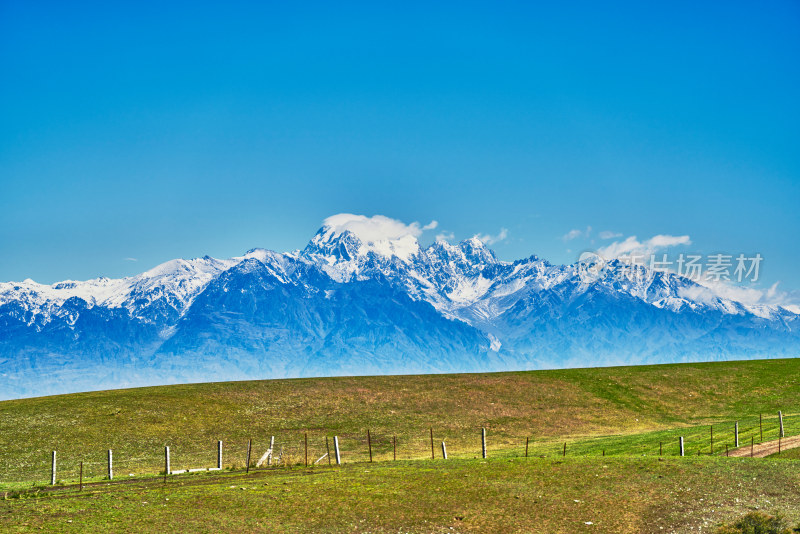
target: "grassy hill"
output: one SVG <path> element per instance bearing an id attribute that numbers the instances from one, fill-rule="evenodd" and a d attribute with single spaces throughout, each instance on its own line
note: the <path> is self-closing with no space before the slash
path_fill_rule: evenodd
<path id="1" fill-rule="evenodd" d="M 290 462 L 304 461 L 304 435 L 308 434 L 310 459 L 318 459 L 325 451 L 325 437 L 339 436 L 345 463 L 368 459 L 366 432 L 370 429 L 375 460 L 392 459 L 392 438 L 396 435 L 398 459 L 430 458 L 430 427 L 434 433 L 437 458 L 444 439 L 451 459 L 480 456 L 480 428 L 487 428 L 490 457 L 512 457 L 524 454 L 525 440 L 530 438 L 530 455 L 558 456 L 567 441 L 567 455 L 657 455 L 662 442 L 664 455 L 677 455 L 677 436 L 686 436 L 688 454 L 710 454 L 710 425 L 715 424 L 716 454 L 732 443 L 733 421 L 740 421 L 742 443 L 761 439 L 757 415 L 764 413 L 764 440 L 777 438 L 777 410 L 784 410 L 787 434 L 800 434 L 800 359 L 478 374 L 302 379 L 180 385 L 97 392 L 0 402 L 0 488 L 16 488 L 49 481 L 50 451 L 58 450 L 60 480 L 75 480 L 80 460 L 84 462 L 86 479 L 104 477 L 106 449 L 113 449 L 117 477 L 153 475 L 163 469 L 163 446 L 170 445 L 173 469 L 213 466 L 217 439 L 224 440 L 224 467 L 244 466 L 247 440 L 253 439 L 255 459 L 265 451 L 271 434 Z"/>

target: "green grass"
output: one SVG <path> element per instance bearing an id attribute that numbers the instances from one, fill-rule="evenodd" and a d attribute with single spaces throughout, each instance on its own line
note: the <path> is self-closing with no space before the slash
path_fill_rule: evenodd
<path id="1" fill-rule="evenodd" d="M 569 457 L 562 459 L 431 460 L 351 464 L 338 468 L 281 468 L 249 473 L 198 474 L 171 478 L 165 486 L 160 479 L 141 480 L 128 484 L 100 484 L 86 487 L 82 493 L 74 487 L 47 493 L 30 491 L 12 494 L 0 502 L 0 532 L 28 532 L 42 529 L 52 532 L 350 532 L 536 532 L 559 533 L 602 532 L 628 533 L 708 531 L 721 522 L 732 521 L 754 509 L 787 515 L 793 523 L 800 521 L 800 462 L 710 457 L 671 458 L 613 457 Z"/>
<path id="2" fill-rule="evenodd" d="M 0 402 L 0 488 L 28 487 L 49 482 L 50 450 L 58 450 L 60 480 L 75 481 L 79 462 L 83 460 L 86 479 L 100 480 L 105 474 L 106 449 L 114 449 L 116 478 L 153 476 L 163 469 L 163 446 L 171 447 L 173 469 L 214 466 L 216 439 L 225 442 L 224 466 L 243 467 L 248 438 L 254 439 L 254 459 L 264 452 L 271 434 L 292 462 L 304 461 L 303 434 L 308 433 L 311 460 L 325 453 L 325 436 L 340 435 L 344 462 L 367 460 L 366 430 L 372 431 L 374 458 L 385 461 L 392 457 L 391 437 L 397 435 L 398 459 L 430 458 L 429 428 L 433 427 L 437 457 L 441 440 L 446 440 L 450 457 L 468 459 L 479 456 L 481 427 L 487 427 L 490 456 L 513 457 L 524 453 L 525 437 L 531 437 L 530 455 L 557 456 L 566 440 L 568 455 L 657 455 L 659 442 L 664 442 L 664 455 L 677 455 L 677 437 L 685 435 L 688 455 L 710 454 L 709 424 L 715 424 L 716 453 L 723 453 L 725 443 L 732 443 L 733 421 L 740 421 L 742 446 L 755 434 L 758 443 L 758 413 L 764 413 L 764 440 L 777 438 L 777 409 L 784 410 L 787 435 L 800 434 L 800 359 L 482 374 L 331 378 L 198 384 L 98 392 Z"/>
<path id="3" fill-rule="evenodd" d="M 794 449 L 787 450 L 769 456 L 768 458 L 779 460 L 800 460 L 800 448 L 796 448 Z"/>

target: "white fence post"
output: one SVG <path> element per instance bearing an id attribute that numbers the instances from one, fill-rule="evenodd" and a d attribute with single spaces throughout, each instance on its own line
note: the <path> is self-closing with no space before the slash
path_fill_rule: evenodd
<path id="1" fill-rule="evenodd" d="M 167 475 L 171 473 L 170 458 L 170 451 L 169 446 L 165 446 L 165 467 L 166 473 Z"/>
<path id="2" fill-rule="evenodd" d="M 113 480 L 113 454 L 111 449 L 109 449 L 108 452 L 108 476 L 109 480 Z"/>
<path id="3" fill-rule="evenodd" d="M 482 427 L 482 458 L 486 459 L 487 457 L 486 435 L 486 429 Z"/>
<path id="4" fill-rule="evenodd" d="M 217 468 L 221 470 L 222 468 L 222 448 L 223 442 L 220 440 L 218 440 L 217 449 Z"/>
<path id="5" fill-rule="evenodd" d="M 443 459 L 447 460 L 447 452 L 446 445 L 444 441 L 442 441 L 441 444 Z"/>
<path id="6" fill-rule="evenodd" d="M 779 421 L 780 432 L 779 437 L 781 438 L 785 437 L 784 430 L 783 418 L 782 413 L 781 411 L 778 411 Z"/>
<path id="7" fill-rule="evenodd" d="M 334 436 L 334 444 L 335 454 L 336 464 L 340 466 L 341 462 L 339 444 L 338 436 Z"/>
<path id="8" fill-rule="evenodd" d="M 682 436 L 681 435 L 679 439 L 680 455 L 682 458 L 685 454 L 684 443 L 684 437 Z"/>
<path id="9" fill-rule="evenodd" d="M 55 449 L 52 453 L 51 475 L 51 485 L 55 485 L 56 483 L 56 452 Z"/>

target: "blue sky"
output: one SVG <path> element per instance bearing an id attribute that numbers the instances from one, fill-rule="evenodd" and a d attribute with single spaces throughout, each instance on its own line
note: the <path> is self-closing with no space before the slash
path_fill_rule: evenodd
<path id="1" fill-rule="evenodd" d="M 681 251 L 762 254 L 762 285 L 800 290 L 800 98 L 800 5 L 796 2 L 671 2 L 657 7 L 643 3 L 439 3 L 215 3 L 71 3 L 4 0 L 0 12 L 0 280 L 34 279 L 41 282 L 134 274 L 173 257 L 233 256 L 257 246 L 283 251 L 303 247 L 325 218 L 336 213 L 381 214 L 407 222 L 440 223 L 421 239 L 431 241 L 437 232 L 451 232 L 456 240 L 478 234 L 507 235 L 492 245 L 503 260 L 537 254 L 557 263 L 574 262 L 579 252 L 635 235 L 641 242 L 656 235 L 691 236 Z M 582 230 L 581 236 L 565 241 L 570 230 Z M 602 241 L 602 230 L 622 235 Z"/>

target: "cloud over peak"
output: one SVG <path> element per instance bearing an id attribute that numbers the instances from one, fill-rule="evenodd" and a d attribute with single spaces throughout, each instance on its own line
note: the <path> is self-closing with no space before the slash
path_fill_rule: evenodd
<path id="1" fill-rule="evenodd" d="M 647 256 L 665 248 L 680 245 L 688 245 L 692 243 L 689 235 L 677 236 L 658 234 L 642 242 L 639 241 L 636 236 L 631 236 L 622 241 L 616 241 L 605 247 L 601 247 L 597 252 L 599 255 L 607 259 L 611 259 L 635 256 Z"/>
<path id="2" fill-rule="evenodd" d="M 477 234 L 475 237 L 487 245 L 491 245 L 500 241 L 505 240 L 508 236 L 508 229 L 504 228 L 501 228 L 499 233 L 495 235 L 487 234 Z"/>
<path id="3" fill-rule="evenodd" d="M 347 230 L 365 242 L 374 242 L 398 240 L 408 236 L 419 238 L 424 231 L 434 229 L 438 226 L 438 222 L 434 220 L 423 226 L 418 222 L 407 223 L 381 215 L 368 216 L 345 213 L 340 213 L 324 219 L 323 226 L 333 231 L 334 235 L 339 235 Z"/>

